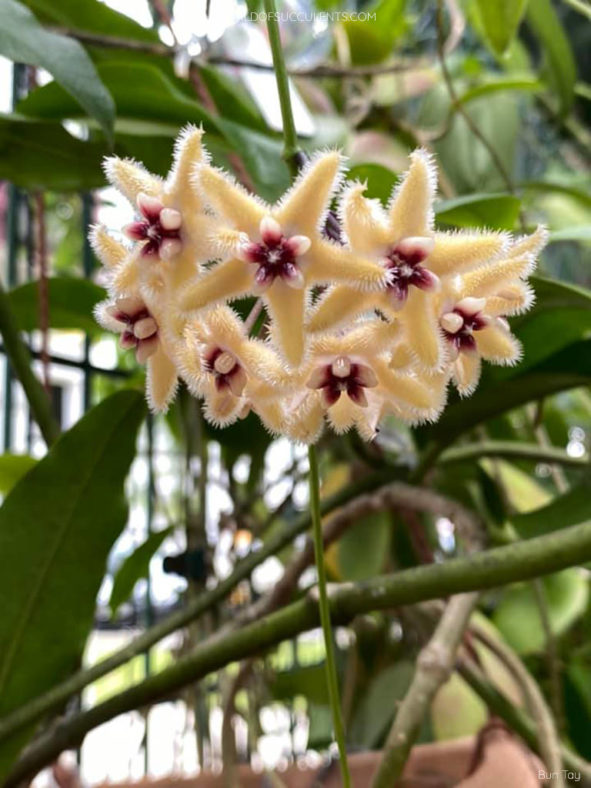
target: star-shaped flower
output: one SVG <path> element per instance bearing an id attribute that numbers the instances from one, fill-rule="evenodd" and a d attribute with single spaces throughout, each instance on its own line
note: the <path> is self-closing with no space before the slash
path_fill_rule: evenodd
<path id="1" fill-rule="evenodd" d="M 437 306 L 438 318 L 448 350 L 448 358 L 453 362 L 452 376 L 460 394 L 464 396 L 473 392 L 479 380 L 482 359 L 496 364 L 511 365 L 517 363 L 521 356 L 521 345 L 512 334 L 506 316 L 518 314 L 528 308 L 532 302 L 532 294 L 525 280 L 535 265 L 535 255 L 544 243 L 546 235 L 544 228 L 539 228 L 535 234 L 516 243 L 510 251 L 508 257 L 492 266 L 465 273 L 453 280 L 441 295 Z"/>
<path id="2" fill-rule="evenodd" d="M 271 337 L 290 365 L 296 366 L 301 363 L 305 349 L 304 316 L 311 288 L 316 285 L 338 282 L 345 283 L 359 291 L 378 287 L 385 281 L 386 273 L 380 265 L 354 254 L 346 247 L 328 240 L 322 233 L 330 200 L 339 181 L 341 162 L 338 153 L 328 152 L 314 159 L 303 171 L 290 190 L 278 204 L 271 206 L 251 195 L 222 172 L 206 165 L 196 167 L 194 181 L 197 192 L 228 227 L 214 234 L 222 260 L 185 291 L 181 304 L 186 310 L 199 310 L 212 304 L 247 295 L 262 295 L 271 319 Z"/>
<path id="3" fill-rule="evenodd" d="M 345 323 L 361 313 L 377 310 L 389 319 L 400 321 L 417 359 L 425 369 L 437 370 L 445 361 L 445 347 L 434 311 L 432 294 L 441 288 L 441 283 L 455 274 L 480 266 L 493 265 L 509 243 L 506 234 L 487 232 L 439 232 L 434 230 L 433 208 L 436 186 L 436 173 L 430 157 L 420 149 L 411 155 L 410 168 L 393 194 L 386 210 L 377 200 L 369 200 L 363 196 L 365 186 L 354 182 L 345 192 L 340 205 L 340 215 L 353 252 L 379 263 L 387 274 L 386 285 L 378 292 L 359 293 L 346 286 L 336 286 L 329 289 L 316 306 L 309 323 L 310 331 L 321 332 Z"/>
<path id="4" fill-rule="evenodd" d="M 132 160 L 113 156 L 105 160 L 105 171 L 108 179 L 131 203 L 138 213 L 137 220 L 125 226 L 122 231 L 134 244 L 116 264 L 109 256 L 103 262 L 110 268 L 112 289 L 115 294 L 126 295 L 140 292 L 147 293 L 184 286 L 198 275 L 202 263 L 210 259 L 212 251 L 207 241 L 212 231 L 212 220 L 203 211 L 201 202 L 190 183 L 192 168 L 196 162 L 204 161 L 205 155 L 201 141 L 203 131 L 190 126 L 181 132 L 176 143 L 172 169 L 165 180 L 148 172 L 142 165 Z M 95 240 L 95 249 L 101 258 L 102 246 Z"/>
<path id="5" fill-rule="evenodd" d="M 199 320 L 195 320 L 187 326 L 183 344 L 177 355 L 180 374 L 194 395 L 205 400 L 205 417 L 216 426 L 226 426 L 260 405 L 270 412 L 270 401 L 281 397 L 294 386 L 293 377 L 287 374 L 276 355 L 267 344 L 259 340 L 248 337 L 242 321 L 230 307 L 216 306 Z"/>
<path id="6" fill-rule="evenodd" d="M 177 383 L 177 371 L 171 352 L 170 343 L 166 341 L 160 322 L 140 297 L 121 297 L 102 302 L 95 308 L 95 318 L 104 328 L 120 335 L 120 346 L 124 349 L 134 349 L 138 363 L 147 365 L 146 393 L 148 402 L 153 411 L 161 412 L 166 410 L 176 391 Z"/>
<path id="7" fill-rule="evenodd" d="M 311 341 L 309 358 L 300 376 L 305 387 L 286 403 L 286 424 L 283 431 L 293 438 L 305 442 L 315 442 L 322 430 L 325 416 L 335 432 L 341 433 L 355 427 L 364 438 L 370 440 L 375 436 L 380 419 L 389 412 L 404 420 L 415 422 L 434 419 L 443 405 L 445 390 L 444 375 L 435 380 L 409 370 L 399 371 L 390 367 L 390 351 L 399 330 L 396 325 L 375 319 L 363 322 L 349 331 L 315 338 Z"/>

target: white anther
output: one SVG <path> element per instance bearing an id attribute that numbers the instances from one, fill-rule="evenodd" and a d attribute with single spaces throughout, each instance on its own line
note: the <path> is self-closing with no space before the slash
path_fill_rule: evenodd
<path id="1" fill-rule="evenodd" d="M 342 378 L 346 378 L 350 375 L 351 369 L 351 364 L 348 358 L 343 356 L 340 356 L 332 363 L 331 368 L 332 372 L 335 377 Z"/>
<path id="2" fill-rule="evenodd" d="M 444 329 L 446 331 L 452 334 L 456 333 L 464 326 L 464 321 L 460 314 L 450 312 L 443 315 L 440 320 L 441 325 Z"/>
<path id="3" fill-rule="evenodd" d="M 166 230 L 177 230 L 181 227 L 182 217 L 180 212 L 176 210 L 168 208 L 164 208 L 160 214 L 160 225 Z"/>
<path id="4" fill-rule="evenodd" d="M 182 249 L 182 242 L 177 238 L 166 238 L 161 242 L 159 249 L 159 256 L 163 261 L 168 261 L 175 257 Z"/>
<path id="5" fill-rule="evenodd" d="M 220 374 L 225 375 L 229 373 L 233 369 L 236 364 L 236 360 L 232 354 L 226 351 L 224 351 L 215 359 L 214 366 L 215 371 Z"/>
<path id="6" fill-rule="evenodd" d="M 412 236 L 401 239 L 396 246 L 396 252 L 404 256 L 410 255 L 419 252 L 426 258 L 432 251 L 434 247 L 434 239 L 430 237 Z"/>
<path id="7" fill-rule="evenodd" d="M 151 317 L 147 317 L 135 322 L 133 329 L 133 333 L 138 339 L 142 340 L 152 336 L 157 332 L 158 327 L 156 321 Z"/>
<path id="8" fill-rule="evenodd" d="M 304 255 L 309 250 L 311 245 L 311 241 L 309 237 L 302 235 L 297 235 L 289 238 L 287 243 L 292 252 L 296 257 Z"/>
<path id="9" fill-rule="evenodd" d="M 259 228 L 261 236 L 264 241 L 266 236 L 269 240 L 273 239 L 278 241 L 282 235 L 282 229 L 278 222 L 272 216 L 266 216 L 261 220 Z"/>
<path id="10" fill-rule="evenodd" d="M 456 308 L 468 314 L 472 315 L 476 314 L 484 309 L 486 305 L 486 298 L 465 297 L 456 304 Z"/>

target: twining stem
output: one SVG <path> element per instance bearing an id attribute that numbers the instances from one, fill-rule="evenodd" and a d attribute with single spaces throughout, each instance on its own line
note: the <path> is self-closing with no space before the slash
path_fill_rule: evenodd
<path id="1" fill-rule="evenodd" d="M 491 636 L 487 629 L 474 622 L 471 627 L 472 634 L 476 637 L 503 662 L 516 679 L 523 692 L 528 710 L 535 723 L 539 751 L 548 770 L 556 774 L 555 783 L 559 788 L 564 785 L 560 745 L 554 718 L 538 685 L 516 653 L 497 638 Z"/>
<path id="2" fill-rule="evenodd" d="M 340 764 L 345 788 L 349 788 L 351 784 L 347 761 L 344 729 L 343 725 L 333 644 L 330 611 L 326 586 L 326 576 L 322 528 L 320 512 L 319 475 L 316 449 L 314 445 L 308 446 L 310 506 L 315 559 L 318 575 L 319 610 L 324 639 L 326 655 L 326 669 L 329 697 L 332 713 L 334 733 L 340 756 Z"/>
<path id="3" fill-rule="evenodd" d="M 309 529 L 311 522 L 309 513 L 305 512 L 288 527 L 268 538 L 260 549 L 252 552 L 238 563 L 233 572 L 211 589 L 205 591 L 199 596 L 191 600 L 181 609 L 137 636 L 125 646 L 92 666 L 74 674 L 42 695 L 0 719 L 0 740 L 46 713 L 61 706 L 73 695 L 143 652 L 168 635 L 195 620 L 226 598 L 239 583 L 249 577 L 255 568 L 268 558 L 278 553 L 299 535 Z M 362 479 L 323 501 L 321 507 L 323 516 L 333 511 L 376 489 L 388 477 L 377 473 Z M 421 497 L 414 495 L 417 500 Z"/>
<path id="4" fill-rule="evenodd" d="M 329 697 L 332 713 L 334 733 L 339 752 L 344 788 L 350 788 L 351 783 L 346 754 L 345 741 L 333 644 L 329 605 L 327 597 L 322 528 L 320 512 L 319 477 L 316 450 L 312 444 L 308 449 L 309 470 L 310 510 L 312 525 L 315 559 L 318 575 L 319 610 L 324 639 L 326 658 L 326 668 Z M 288 76 L 281 43 L 275 0 L 264 0 L 266 19 L 282 116 L 284 145 L 283 156 L 290 169 L 292 176 L 297 175 L 300 163 L 300 152 L 291 104 Z"/>
<path id="5" fill-rule="evenodd" d="M 461 640 L 479 596 L 478 591 L 454 596 L 447 605 L 431 639 L 421 651 L 417 659 L 416 670 L 411 685 L 398 710 L 384 748 L 384 755 L 372 783 L 372 788 L 388 788 L 396 784 L 401 776 L 410 752 L 418 736 L 425 716 L 437 691 L 453 672 L 456 656 Z"/>
<path id="6" fill-rule="evenodd" d="M 292 171 L 292 175 L 297 174 L 297 159 L 299 148 L 291 104 L 288 76 L 281 43 L 275 0 L 264 0 L 264 4 L 269 40 L 272 52 L 273 63 L 279 96 L 283 127 L 284 148 L 283 157 Z"/>
<path id="7" fill-rule="evenodd" d="M 373 578 L 361 584 L 347 583 L 331 588 L 329 599 L 332 620 L 339 625 L 346 625 L 356 617 L 369 612 L 481 589 L 488 589 L 558 571 L 569 566 L 580 565 L 591 559 L 591 523 L 584 523 L 541 536 L 440 563 L 403 570 L 392 575 Z M 172 696 L 175 692 L 232 662 L 258 654 L 319 625 L 318 601 L 308 595 L 303 598 L 226 635 L 213 635 L 168 667 L 92 708 L 58 721 L 30 745 L 3 784 L 3 788 L 19 785 L 22 780 L 35 774 L 64 750 L 76 745 L 88 731 L 122 713 Z"/>
<path id="8" fill-rule="evenodd" d="M 35 375 L 31 368 L 31 361 L 29 351 L 21 339 L 8 297 L 0 284 L 0 333 L 2 337 L 5 352 L 15 374 L 22 386 L 33 417 L 39 427 L 44 440 L 49 448 L 59 436 L 60 430 L 52 412 L 50 400 L 42 385 Z"/>
<path id="9" fill-rule="evenodd" d="M 490 683 L 480 668 L 467 657 L 460 657 L 457 662 L 457 670 L 462 677 L 484 702 L 493 714 L 503 719 L 510 729 L 516 733 L 536 752 L 541 755 L 539 747 L 537 728 L 536 724 L 524 710 L 510 701 Z M 565 768 L 582 775 L 581 785 L 591 785 L 591 765 L 563 743 L 559 743 L 561 755 Z"/>
<path id="10" fill-rule="evenodd" d="M 573 457 L 563 450 L 552 446 L 541 446 L 536 443 L 529 444 L 511 441 L 485 440 L 481 442 L 462 445 L 444 450 L 439 459 L 439 465 L 448 465 L 463 462 L 473 461 L 484 457 L 489 459 L 494 457 L 527 460 L 533 462 L 557 463 L 564 466 L 583 468 L 589 466 L 589 456 Z"/>

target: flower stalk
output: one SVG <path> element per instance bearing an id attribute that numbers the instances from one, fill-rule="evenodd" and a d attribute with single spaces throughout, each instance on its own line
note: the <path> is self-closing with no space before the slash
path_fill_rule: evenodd
<path id="1" fill-rule="evenodd" d="M 325 660 L 329 698 L 332 713 L 334 733 L 339 752 L 344 788 L 350 788 L 351 782 L 346 755 L 345 736 L 341 710 L 338 682 L 333 644 L 329 602 L 326 585 L 326 576 L 322 528 L 320 512 L 319 475 L 316 449 L 314 445 L 310 445 L 308 449 L 309 465 L 309 477 L 310 507 L 315 558 L 318 575 L 319 610 L 324 639 L 326 656 Z"/>
<path id="2" fill-rule="evenodd" d="M 309 496 L 315 559 L 318 576 L 319 610 L 325 647 L 325 659 L 329 699 L 332 713 L 334 733 L 339 752 L 341 771 L 345 788 L 350 788 L 351 783 L 346 754 L 345 736 L 340 703 L 339 690 L 332 636 L 332 631 L 326 583 L 326 576 L 322 527 L 320 511 L 320 485 L 316 447 L 312 444 L 308 446 L 309 468 Z M 284 148 L 283 156 L 290 169 L 292 176 L 297 175 L 298 169 L 299 149 L 290 98 L 288 77 L 281 44 L 275 4 L 275 0 L 263 0 L 267 18 L 267 27 L 272 53 L 283 123 Z"/>
<path id="3" fill-rule="evenodd" d="M 266 14 L 268 35 L 271 48 L 275 74 L 279 96 L 283 126 L 284 148 L 283 157 L 290 169 L 292 175 L 297 175 L 297 159 L 300 152 L 290 98 L 288 74 L 282 49 L 275 0 L 264 0 L 264 6 Z"/>

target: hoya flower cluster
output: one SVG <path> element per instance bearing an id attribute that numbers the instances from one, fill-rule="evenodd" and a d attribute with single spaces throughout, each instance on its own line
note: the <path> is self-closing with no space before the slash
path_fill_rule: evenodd
<path id="1" fill-rule="evenodd" d="M 179 378 L 204 402 L 205 415 L 214 425 L 228 425 L 253 410 L 270 431 L 306 442 L 315 442 L 327 421 L 337 433 L 355 427 L 366 440 L 374 436 L 381 420 L 387 413 L 411 423 L 436 419 L 444 406 L 448 385 L 455 385 L 462 396 L 472 393 L 479 379 L 481 360 L 510 365 L 520 358 L 520 348 L 504 318 L 529 308 L 533 297 L 526 281 L 546 237 L 542 229 L 520 240 L 499 232 L 442 232 L 434 229 L 435 167 L 422 149 L 411 154 L 410 166 L 387 206 L 365 197 L 363 183 L 343 181 L 343 162 L 337 151 L 315 156 L 278 204 L 268 205 L 211 164 L 198 129 L 188 128 L 181 135 L 176 146 L 172 171 L 164 181 L 135 162 L 114 157 L 106 160 L 107 177 L 133 204 L 138 218 L 121 229 L 127 241 L 119 240 L 99 225 L 91 232 L 94 249 L 107 270 L 110 298 L 97 307 L 97 319 L 106 328 L 120 333 L 122 348 L 134 348 L 138 362 L 147 364 L 147 396 L 153 410 L 165 410 L 174 396 Z M 337 209 L 340 230 L 327 233 L 327 218 L 332 205 Z"/>

